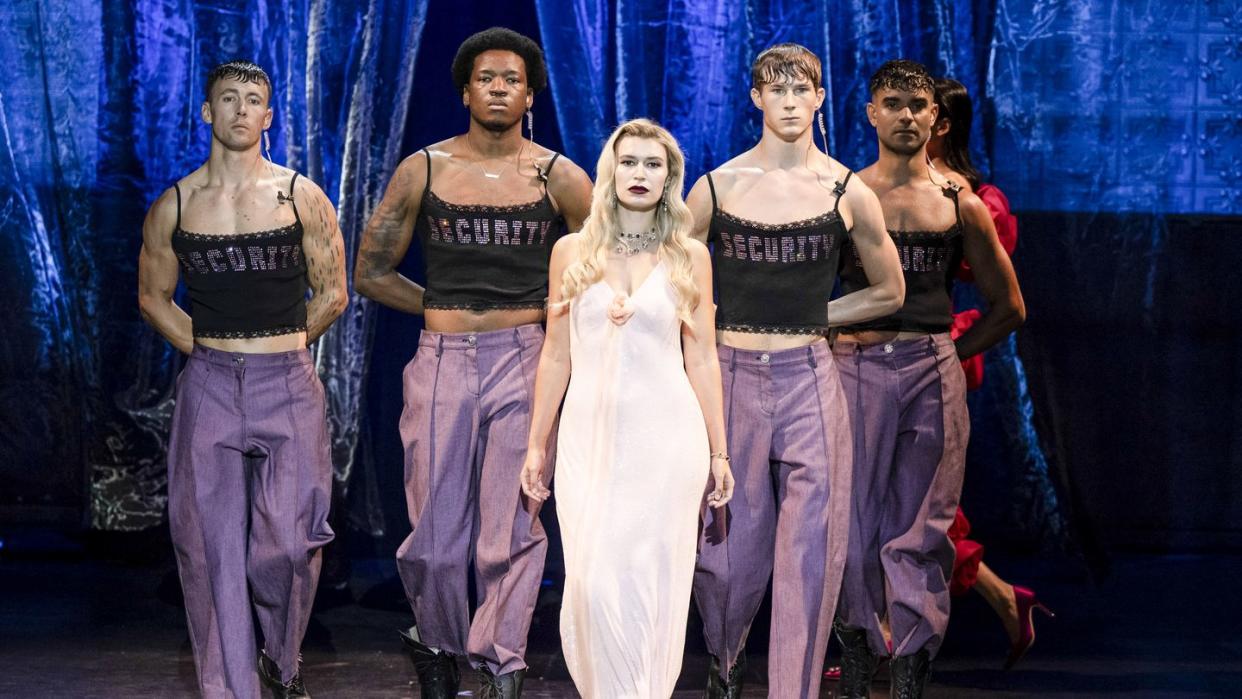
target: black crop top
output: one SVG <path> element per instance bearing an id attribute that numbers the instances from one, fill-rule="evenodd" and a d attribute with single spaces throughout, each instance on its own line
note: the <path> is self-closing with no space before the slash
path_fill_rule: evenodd
<path id="1" fill-rule="evenodd" d="M 936 333 L 948 332 L 952 324 L 952 288 L 956 271 L 963 257 L 962 226 L 958 198 L 959 186 L 950 183 L 943 191 L 953 202 L 956 221 L 951 227 L 943 231 L 888 231 L 898 250 L 906 286 L 905 301 L 895 314 L 842 328 L 846 332 L 866 330 L 885 330 Z M 858 290 L 870 285 L 855 249 L 851 245 L 842 259 L 841 281 L 843 294 Z"/>
<path id="2" fill-rule="evenodd" d="M 714 204 L 709 235 L 715 272 L 713 276 L 717 301 L 716 325 L 718 329 L 746 332 L 784 334 L 822 333 L 827 329 L 826 307 L 833 290 L 838 270 L 838 255 L 849 235 L 839 213 L 839 202 L 853 173 L 849 172 L 833 189 L 834 205 L 830 211 L 813 218 L 782 224 L 764 224 L 737 217 L 719 208 L 711 174 L 706 175 Z"/>
<path id="3" fill-rule="evenodd" d="M 467 309 L 471 310 L 541 308 L 546 304 L 548 269 L 551 249 L 562 229 L 563 220 L 553 207 L 546 190 L 546 178 L 559 155 L 554 155 L 541 179 L 545 181 L 543 196 L 535 201 L 510 206 L 460 205 L 443 201 L 431 189 L 431 155 L 424 149 L 427 159 L 427 181 L 414 231 L 422 243 L 426 268 L 425 309 Z"/>
<path id="4" fill-rule="evenodd" d="M 243 234 L 205 234 L 186 231 L 181 228 L 181 191 L 174 183 L 177 195 L 177 222 L 172 237 L 172 247 L 181 265 L 190 299 L 194 337 L 234 339 L 276 336 L 304 331 L 306 327 L 307 274 L 302 244 L 303 227 L 292 199 L 295 223 L 277 229 Z M 297 177 L 296 172 L 289 184 L 291 194 Z"/>

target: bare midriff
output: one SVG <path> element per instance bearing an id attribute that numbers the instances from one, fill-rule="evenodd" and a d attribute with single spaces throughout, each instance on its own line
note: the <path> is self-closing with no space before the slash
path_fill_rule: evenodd
<path id="1" fill-rule="evenodd" d="M 761 351 L 777 351 L 804 347 L 824 339 L 823 335 L 817 333 L 799 334 L 755 333 L 725 330 L 719 330 L 717 334 L 717 343 L 738 349 Z"/>
<path id="2" fill-rule="evenodd" d="M 544 319 L 544 310 L 539 308 L 526 308 L 522 309 L 489 309 L 483 310 L 447 309 L 424 309 L 424 319 L 426 329 L 433 332 L 454 333 L 475 333 L 499 330 L 530 324 L 542 323 Z"/>
<path id="3" fill-rule="evenodd" d="M 284 352 L 302 349 L 307 345 L 305 331 L 301 331 L 284 335 L 250 338 L 222 338 L 196 337 L 194 343 L 208 348 L 228 352 L 259 354 Z"/>
<path id="4" fill-rule="evenodd" d="M 870 345 L 898 341 L 925 338 L 931 333 L 916 331 L 874 330 L 864 330 L 852 332 L 843 332 L 836 334 L 835 342 L 855 343 L 861 345 Z"/>

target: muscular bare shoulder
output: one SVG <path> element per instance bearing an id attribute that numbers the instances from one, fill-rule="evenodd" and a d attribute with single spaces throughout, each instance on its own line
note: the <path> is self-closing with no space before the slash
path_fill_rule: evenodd
<path id="1" fill-rule="evenodd" d="M 991 215 L 986 205 L 978 196 L 967 190 L 960 190 L 958 194 L 958 204 L 961 217 L 967 228 L 982 228 L 984 221 L 991 223 Z"/>
<path id="2" fill-rule="evenodd" d="M 300 175 L 294 184 L 295 195 L 300 194 L 304 195 L 308 198 L 327 198 L 326 194 L 318 184 L 308 177 L 304 175 Z M 288 182 L 291 178 L 293 174 L 293 170 L 287 170 L 288 177 L 283 177 L 278 181 Z"/>
<path id="3" fill-rule="evenodd" d="M 869 184 L 863 172 L 859 172 L 848 181 L 842 200 L 844 205 L 851 207 L 870 205 L 870 203 L 877 200 L 877 196 Z"/>
<path id="4" fill-rule="evenodd" d="M 539 164 L 547 178 L 546 189 L 554 207 L 564 219 L 570 232 L 579 230 L 589 214 L 592 196 L 592 182 L 583 169 L 567 157 L 557 157 L 554 152 L 544 149 L 548 156 Z"/>
<path id="5" fill-rule="evenodd" d="M 861 228 L 864 235 L 872 228 L 884 232 L 883 212 L 878 197 L 861 172 L 850 178 L 840 202 L 839 209 L 843 222 L 852 235 Z"/>
<path id="6" fill-rule="evenodd" d="M 144 244 L 152 244 L 157 242 L 168 243 L 177 224 L 177 218 L 178 204 L 176 191 L 172 186 L 163 191 L 152 204 L 148 210 L 142 229 Z"/>
<path id="7" fill-rule="evenodd" d="M 388 184 L 388 192 L 401 191 L 407 196 L 416 196 L 421 194 L 427 183 L 428 155 L 421 149 L 404 158 L 397 166 Z"/>
<path id="8" fill-rule="evenodd" d="M 753 164 L 750 150 L 733 158 L 710 171 L 711 181 L 714 186 L 718 198 L 722 197 L 741 181 L 761 175 L 761 171 Z"/>
<path id="9" fill-rule="evenodd" d="M 549 151 L 548 157 L 536 159 L 548 177 L 548 188 L 554 192 L 575 189 L 579 189 L 584 183 L 589 190 L 591 184 L 591 180 L 583 168 L 566 156 L 562 155 L 552 162 L 555 152 Z M 547 170 L 551 165 L 551 172 Z"/>
<path id="10" fill-rule="evenodd" d="M 961 189 L 962 193 L 973 193 L 973 189 L 967 179 L 959 173 L 952 170 L 947 169 L 943 170 L 935 170 L 936 173 L 947 180 L 955 184 Z"/>

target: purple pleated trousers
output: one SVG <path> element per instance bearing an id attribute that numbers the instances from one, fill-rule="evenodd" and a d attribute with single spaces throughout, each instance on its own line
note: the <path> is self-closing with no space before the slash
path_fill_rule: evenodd
<path id="1" fill-rule="evenodd" d="M 846 559 L 851 471 L 851 444 L 845 398 L 831 352 L 824 341 L 809 346 L 769 353 L 719 346 L 729 449 L 735 482 L 734 498 L 723 510 L 707 509 L 693 588 L 709 651 L 720 660 L 725 673 L 737 661 L 771 576 L 773 581 L 772 621 L 769 649 L 769 695 L 776 697 L 818 696 L 824 656 Z"/>
<path id="2" fill-rule="evenodd" d="M 206 698 L 255 698 L 260 696 L 252 604 L 264 636 L 264 652 L 276 662 L 286 682 L 297 672 L 300 647 L 310 615 L 320 568 L 319 549 L 334 538 L 327 521 L 330 498 L 331 461 L 323 389 L 307 350 L 265 354 L 223 352 L 196 345 L 177 382 L 168 458 L 169 517 L 201 692 Z"/>
<path id="3" fill-rule="evenodd" d="M 950 611 L 949 583 L 956 550 L 947 533 L 954 520 L 961 491 L 969 430 L 965 378 L 950 336 L 946 333 L 921 338 L 866 346 L 837 342 L 833 349 L 849 405 L 854 434 L 854 468 L 850 542 L 839 619 L 845 626 L 865 629 L 872 652 L 882 656 L 891 655 L 879 626 L 886 614 L 891 628 L 893 656 L 911 655 L 926 647 L 933 658 L 942 642 Z"/>
<path id="4" fill-rule="evenodd" d="M 497 675 L 524 668 L 527 637 L 542 577 L 547 541 L 538 517 L 539 504 L 522 496 L 519 478 L 526 454 L 535 376 L 543 339 L 542 327 L 534 324 L 476 334 L 423 332 L 416 355 L 403 372 L 405 405 L 399 426 L 405 449 L 405 490 L 412 531 L 397 551 L 398 568 L 423 644 L 455 654 L 468 654 L 476 668 L 485 663 Z M 477 609 L 471 622 L 468 599 L 468 566 L 474 563 Z"/>

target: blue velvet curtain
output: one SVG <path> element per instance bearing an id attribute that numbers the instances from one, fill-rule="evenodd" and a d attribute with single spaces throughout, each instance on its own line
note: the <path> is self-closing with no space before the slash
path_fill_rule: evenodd
<path id="1" fill-rule="evenodd" d="M 367 1 L 293 0 L 28 0 L 0 5 L 0 59 L 9 72 L 0 84 L 0 345 L 0 520 L 68 520 L 106 529 L 142 529 L 161 522 L 164 500 L 164 454 L 173 380 L 181 359 L 137 317 L 134 279 L 142 215 L 159 192 L 205 159 L 209 135 L 198 117 L 205 71 L 216 62 L 241 55 L 267 65 L 276 84 L 273 156 L 317 181 L 338 206 L 349 252 L 399 156 L 466 128 L 447 77 L 452 52 L 465 35 L 493 24 L 511 25 L 539 39 L 548 55 L 552 92 L 536 98 L 537 138 L 590 169 L 609 130 L 623 118 L 648 115 L 668 125 L 686 149 L 691 179 L 751 145 L 759 137 L 759 116 L 748 100 L 749 65 L 757 51 L 778 40 L 804 43 L 825 59 L 829 152 L 856 169 L 874 160 L 875 142 L 863 115 L 868 74 L 890 57 L 909 57 L 964 82 L 976 98 L 975 156 L 1019 212 L 1021 237 L 1015 260 L 1031 314 L 1024 331 L 988 355 L 985 387 L 971 398 L 974 427 L 964 502 L 981 532 L 1031 547 L 1062 546 L 1071 521 L 1079 544 L 1150 545 L 1242 541 L 1242 415 L 1235 284 L 1242 248 L 1228 244 L 1242 212 L 1242 20 L 1242 0 L 1172 3 L 1143 0 L 885 0 L 682 0 Z M 370 308 L 355 297 L 347 313 L 315 350 L 329 396 L 337 483 L 351 485 L 347 509 L 356 528 L 377 534 L 401 521 L 397 375 L 411 353 L 418 321 Z M 404 270 L 419 276 L 417 251 Z"/>

